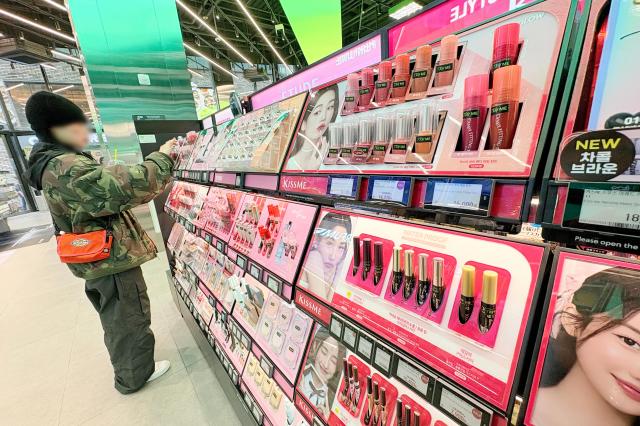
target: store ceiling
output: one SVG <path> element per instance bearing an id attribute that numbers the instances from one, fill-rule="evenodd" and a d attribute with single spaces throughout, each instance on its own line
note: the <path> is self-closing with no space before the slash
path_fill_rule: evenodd
<path id="1" fill-rule="evenodd" d="M 234 0 L 182 0 L 192 9 L 240 51 L 255 63 L 279 63 L 278 59 Z M 307 66 L 306 60 L 279 0 L 241 0 L 287 63 L 299 67 Z M 401 0 L 341 0 L 342 38 L 344 46 L 390 23 L 387 10 Z M 71 26 L 66 12 L 42 0 L 3 0 L 1 7 L 17 15 L 34 20 L 43 25 L 71 34 Z M 190 16 L 179 8 L 180 17 L 184 40 L 228 68 L 230 60 L 235 61 L 239 58 L 228 48 Z M 75 48 L 74 44 L 18 22 L 0 14 L 0 33 L 10 36 L 18 36 L 21 30 L 25 38 L 52 47 L 64 47 Z M 229 75 L 216 71 L 216 81 L 229 82 Z M 282 24 L 284 30 L 276 31 L 276 24 Z M 53 0 L 62 5 L 63 0 Z"/>

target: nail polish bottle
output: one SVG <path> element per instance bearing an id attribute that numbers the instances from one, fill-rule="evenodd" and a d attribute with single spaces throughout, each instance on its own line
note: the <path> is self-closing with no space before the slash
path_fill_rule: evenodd
<path id="1" fill-rule="evenodd" d="M 440 43 L 440 49 L 437 61 L 435 67 L 434 87 L 442 87 L 451 85 L 453 82 L 457 60 L 458 37 L 455 35 L 450 35 L 443 37 Z"/>
<path id="2" fill-rule="evenodd" d="M 491 71 L 492 73 L 499 68 L 516 64 L 519 45 L 520 31 L 520 23 L 510 23 L 498 27 L 494 32 L 493 46 L 492 67 Z"/>
<path id="3" fill-rule="evenodd" d="M 343 163 L 350 164 L 352 156 L 353 149 L 357 140 L 357 136 L 358 128 L 356 122 L 349 121 L 343 123 L 343 138 L 342 145 L 340 153 L 340 159 Z"/>
<path id="4" fill-rule="evenodd" d="M 414 124 L 413 123 L 413 115 L 409 112 L 401 112 L 396 115 L 396 130 L 395 135 L 390 152 L 392 154 L 406 154 L 409 143 L 413 133 Z"/>
<path id="5" fill-rule="evenodd" d="M 410 405 L 405 405 L 404 410 L 404 425 L 407 426 L 411 426 L 411 417 L 412 412 L 411 407 Z"/>
<path id="6" fill-rule="evenodd" d="M 375 102 L 380 105 L 383 106 L 388 98 L 391 84 L 392 74 L 392 63 L 389 61 L 382 61 L 378 66 L 378 78 L 375 84 Z"/>
<path id="7" fill-rule="evenodd" d="M 413 149 L 416 154 L 425 155 L 429 154 L 433 148 L 439 120 L 436 104 L 432 102 L 427 102 L 420 106 L 418 112 L 414 149 Z"/>
<path id="8" fill-rule="evenodd" d="M 493 324 L 496 314 L 497 291 L 498 279 L 498 275 L 495 271 L 487 270 L 483 272 L 483 283 L 481 308 L 479 316 L 479 329 L 483 334 L 489 331 Z"/>
<path id="9" fill-rule="evenodd" d="M 465 324 L 471 317 L 474 305 L 475 285 L 475 267 L 468 265 L 464 265 L 462 268 L 462 274 L 461 289 L 459 311 L 459 320 L 461 324 Z"/>
<path id="10" fill-rule="evenodd" d="M 352 163 L 365 163 L 369 156 L 374 136 L 375 126 L 375 121 L 368 119 L 361 119 L 359 123 L 358 141 L 353 151 L 352 158 Z"/>
<path id="11" fill-rule="evenodd" d="M 402 423 L 403 415 L 403 404 L 401 400 L 397 398 L 396 402 L 396 406 L 395 408 L 396 414 L 396 425 L 399 426 L 403 426 L 403 421 Z"/>
<path id="12" fill-rule="evenodd" d="M 340 150 L 342 143 L 343 134 L 343 130 L 341 124 L 337 123 L 331 123 L 328 128 L 329 138 L 329 149 L 326 157 L 324 161 L 324 165 L 335 165 L 337 162 L 340 154 Z"/>
<path id="13" fill-rule="evenodd" d="M 356 109 L 359 92 L 359 82 L 360 78 L 357 73 L 350 73 L 347 77 L 347 86 L 344 99 L 343 110 L 343 114 L 346 115 L 354 113 Z"/>
<path id="14" fill-rule="evenodd" d="M 373 280 L 374 286 L 378 285 L 382 277 L 383 267 L 383 242 L 378 241 L 374 243 L 374 276 Z"/>
<path id="15" fill-rule="evenodd" d="M 375 118 L 375 127 L 374 142 L 372 148 L 371 155 L 368 160 L 368 163 L 383 163 L 387 148 L 392 136 L 392 117 L 388 117 L 380 115 Z"/>
<path id="16" fill-rule="evenodd" d="M 418 306 L 422 306 L 426 302 L 428 295 L 430 287 L 430 283 L 428 275 L 428 254 L 424 253 L 420 253 L 418 257 L 419 270 L 418 283 L 418 290 L 416 294 L 416 302 Z"/>
<path id="17" fill-rule="evenodd" d="M 404 98 L 408 89 L 410 73 L 409 74 L 410 66 L 410 59 L 409 55 L 405 54 L 400 54 L 395 59 L 395 71 L 393 76 L 392 89 L 392 98 Z"/>
<path id="18" fill-rule="evenodd" d="M 360 265 L 360 244 L 359 237 L 353 237 L 353 251 L 354 255 L 353 262 L 352 276 L 356 275 Z"/>
<path id="19" fill-rule="evenodd" d="M 490 124 L 489 141 L 487 149 L 510 149 L 513 143 L 513 139 L 515 134 L 519 109 L 521 77 L 521 66 L 517 65 L 513 65 L 499 68 L 493 73 L 493 86 Z"/>
<path id="20" fill-rule="evenodd" d="M 374 409 L 374 401 L 373 388 L 373 384 L 371 376 L 367 376 L 366 380 L 367 386 L 367 410 L 365 416 L 363 420 L 365 425 L 369 425 L 369 423 L 372 417 Z"/>
<path id="21" fill-rule="evenodd" d="M 371 239 L 366 237 L 363 241 L 363 259 L 362 280 L 364 281 L 366 280 L 371 269 Z"/>
<path id="22" fill-rule="evenodd" d="M 488 89 L 489 83 L 489 76 L 484 74 L 467 77 L 465 81 L 462 126 L 462 151 L 478 151 L 481 138 L 486 118 Z"/>
<path id="23" fill-rule="evenodd" d="M 405 250 L 404 255 L 404 285 L 403 296 L 405 300 L 408 300 L 411 296 L 415 287 L 414 262 L 414 250 Z"/>
<path id="24" fill-rule="evenodd" d="M 444 271 L 444 259 L 439 257 L 435 257 L 433 261 L 432 289 L 431 294 L 430 307 L 432 312 L 436 312 L 441 306 L 443 302 L 445 294 Z"/>
<path id="25" fill-rule="evenodd" d="M 359 102 L 358 101 L 359 110 L 366 110 L 370 105 L 371 100 L 374 92 L 374 76 L 373 69 L 369 68 L 364 68 L 366 69 L 361 70 L 360 75 Z"/>
<path id="26" fill-rule="evenodd" d="M 396 245 L 393 250 L 393 273 L 391 291 L 393 295 L 397 294 L 402 286 L 403 280 L 403 272 L 401 264 L 402 248 Z"/>
<path id="27" fill-rule="evenodd" d="M 416 51 L 416 59 L 414 69 L 412 73 L 412 80 L 411 93 L 419 93 L 427 91 L 432 69 L 431 65 L 432 55 L 432 46 L 426 44 L 419 47 Z"/>

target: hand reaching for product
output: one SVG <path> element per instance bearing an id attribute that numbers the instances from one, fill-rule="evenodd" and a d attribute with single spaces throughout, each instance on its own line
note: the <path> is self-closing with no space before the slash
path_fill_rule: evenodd
<path id="1" fill-rule="evenodd" d="M 159 151 L 164 154 L 174 159 L 176 158 L 176 154 L 177 154 L 174 148 L 176 146 L 177 140 L 174 138 L 167 141 L 160 147 Z"/>

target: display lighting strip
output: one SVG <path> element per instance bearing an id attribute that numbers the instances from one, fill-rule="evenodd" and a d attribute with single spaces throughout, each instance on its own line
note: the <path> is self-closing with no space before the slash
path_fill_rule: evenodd
<path id="1" fill-rule="evenodd" d="M 76 62 L 80 65 L 82 63 L 81 59 L 75 56 L 69 55 L 52 49 L 51 52 L 54 57 L 56 56 L 59 58 Z"/>
<path id="2" fill-rule="evenodd" d="M 293 73 L 293 70 L 287 65 L 285 61 L 278 51 L 277 51 L 275 47 L 269 40 L 258 24 L 243 4 L 241 0 L 236 0 L 236 2 L 241 9 L 268 45 L 281 62 L 287 69 L 289 73 Z"/>
<path id="3" fill-rule="evenodd" d="M 42 0 L 46 3 L 58 9 L 63 11 L 68 12 L 67 8 L 64 5 L 57 2 L 53 0 Z"/>
<path id="4" fill-rule="evenodd" d="M 215 36 L 221 40 L 226 46 L 234 52 L 242 59 L 250 65 L 255 66 L 252 62 L 232 45 L 220 34 L 203 20 L 199 15 L 192 10 L 181 0 L 176 0 L 176 3 L 186 12 L 200 24 L 204 27 Z"/>
<path id="5" fill-rule="evenodd" d="M 187 70 L 192 74 L 195 76 L 202 78 L 203 78 L 205 77 L 201 74 L 189 68 Z"/>
<path id="6" fill-rule="evenodd" d="M 51 91 L 53 92 L 51 93 L 59 93 L 69 89 L 75 86 L 73 85 L 69 85 L 64 87 Z"/>
<path id="7" fill-rule="evenodd" d="M 24 86 L 25 83 L 18 83 L 18 84 L 11 86 L 7 88 L 7 91 L 10 91 L 14 89 L 19 87 Z"/>
<path id="8" fill-rule="evenodd" d="M 235 77 L 235 75 L 207 56 L 203 53 L 191 46 L 186 43 L 183 42 L 184 47 L 188 50 L 197 55 L 202 57 L 203 58 L 211 64 L 232 77 Z"/>
<path id="9" fill-rule="evenodd" d="M 69 35 L 56 30 L 45 26 L 20 16 L 14 14 L 4 9 L 0 8 L 0 16 L 5 16 L 11 18 L 16 21 L 38 29 L 46 32 L 74 43 L 76 42 L 75 38 Z"/>

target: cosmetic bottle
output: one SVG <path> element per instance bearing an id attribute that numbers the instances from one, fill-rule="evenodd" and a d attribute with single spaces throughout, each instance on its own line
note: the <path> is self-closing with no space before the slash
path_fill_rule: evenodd
<path id="1" fill-rule="evenodd" d="M 393 76 L 392 89 L 392 98 L 404 98 L 406 94 L 409 84 L 410 72 L 409 74 L 410 66 L 410 57 L 406 54 L 400 54 L 395 59 L 395 71 Z"/>
<path id="2" fill-rule="evenodd" d="M 359 128 L 358 137 L 358 141 L 352 153 L 352 163 L 365 163 L 369 156 L 374 136 L 375 126 L 375 121 L 368 119 L 361 119 L 358 124 Z"/>
<path id="3" fill-rule="evenodd" d="M 404 287 L 403 296 L 405 300 L 408 300 L 411 296 L 415 287 L 414 262 L 414 250 L 405 250 L 404 255 Z"/>
<path id="4" fill-rule="evenodd" d="M 440 45 L 440 49 L 435 67 L 434 87 L 442 87 L 451 85 L 453 83 L 457 59 L 458 37 L 455 35 L 449 35 L 442 38 Z"/>
<path id="5" fill-rule="evenodd" d="M 374 407 L 373 384 L 371 376 L 367 376 L 366 380 L 367 386 L 367 410 L 364 419 L 364 424 L 368 426 L 373 414 Z"/>
<path id="6" fill-rule="evenodd" d="M 360 242 L 359 237 L 353 237 L 353 254 L 354 252 L 353 263 L 352 276 L 356 275 L 360 265 Z"/>
<path id="7" fill-rule="evenodd" d="M 487 270 L 483 272 L 483 282 L 481 307 L 479 317 L 479 329 L 483 334 L 489 331 L 493 324 L 496 314 L 497 291 L 498 281 L 498 275 L 495 271 Z"/>
<path id="8" fill-rule="evenodd" d="M 347 360 L 348 359 L 343 359 L 343 379 L 344 385 L 342 391 L 340 395 L 340 399 L 342 402 L 346 402 L 349 390 L 349 364 Z"/>
<path id="9" fill-rule="evenodd" d="M 342 143 L 343 136 L 343 132 L 341 124 L 337 123 L 331 123 L 328 128 L 329 140 L 329 149 L 326 157 L 323 163 L 326 165 L 335 165 L 338 160 Z"/>
<path id="10" fill-rule="evenodd" d="M 404 408 L 404 425 L 407 426 L 411 426 L 411 416 L 412 412 L 411 407 L 410 405 L 405 405 Z"/>
<path id="11" fill-rule="evenodd" d="M 386 394 L 386 389 L 384 388 L 380 388 L 380 406 L 379 425 L 382 426 L 386 426 L 387 424 L 387 408 L 386 403 L 387 405 Z"/>
<path id="12" fill-rule="evenodd" d="M 375 127 L 374 142 L 368 163 L 383 163 L 387 148 L 392 136 L 392 117 L 388 117 L 380 115 L 375 118 Z"/>
<path id="13" fill-rule="evenodd" d="M 431 294 L 430 307 L 432 312 L 436 312 L 441 306 L 443 302 L 445 294 L 444 273 L 444 259 L 439 257 L 435 257 L 433 261 L 432 289 Z"/>
<path id="14" fill-rule="evenodd" d="M 363 259 L 362 280 L 364 281 L 366 280 L 371 269 L 371 239 L 366 237 L 363 241 Z"/>
<path id="15" fill-rule="evenodd" d="M 416 56 L 415 65 L 412 74 L 412 84 L 410 92 L 413 93 L 419 93 L 427 91 L 432 69 L 431 65 L 432 63 L 432 47 L 427 44 L 419 47 L 416 51 Z"/>
<path id="16" fill-rule="evenodd" d="M 435 103 L 431 102 L 427 102 L 418 108 L 416 127 L 415 143 L 413 150 L 416 154 L 423 155 L 427 155 L 432 152 L 439 122 L 438 111 Z"/>
<path id="17" fill-rule="evenodd" d="M 383 242 L 378 241 L 374 243 L 374 276 L 373 280 L 374 286 L 378 285 L 382 277 L 383 267 Z"/>
<path id="18" fill-rule="evenodd" d="M 343 109 L 343 113 L 345 115 L 354 113 L 356 109 L 359 92 L 359 82 L 360 76 L 356 73 L 350 73 L 347 77 L 347 86 L 344 99 Z"/>
<path id="19" fill-rule="evenodd" d="M 357 140 L 357 136 L 358 128 L 356 122 L 349 121 L 343 123 L 343 138 L 342 145 L 340 153 L 340 160 L 347 164 L 351 163 L 351 159 L 354 146 Z"/>
<path id="20" fill-rule="evenodd" d="M 360 110 L 364 110 L 368 109 L 373 95 L 374 89 L 374 76 L 373 69 L 369 68 L 364 68 L 360 73 L 360 79 L 359 98 L 358 105 Z"/>
<path id="21" fill-rule="evenodd" d="M 361 391 L 360 386 L 357 366 L 353 366 L 354 384 L 354 389 L 352 395 L 350 408 L 352 412 L 356 412 L 360 396 Z"/>
<path id="22" fill-rule="evenodd" d="M 428 274 L 428 254 L 424 253 L 420 253 L 418 257 L 418 263 L 419 267 L 418 270 L 419 274 L 418 279 L 418 290 L 416 294 L 416 302 L 418 306 L 422 306 L 426 301 L 428 296 L 430 285 Z"/>
<path id="23" fill-rule="evenodd" d="M 420 414 L 418 411 L 414 411 L 413 424 L 412 426 L 421 426 L 420 423 Z"/>
<path id="24" fill-rule="evenodd" d="M 403 404 L 401 400 L 397 398 L 396 403 L 396 409 L 395 407 L 396 415 L 396 425 L 399 426 L 403 426 L 403 421 L 402 423 L 403 417 Z"/>
<path id="25" fill-rule="evenodd" d="M 414 124 L 413 123 L 413 114 L 409 112 L 401 112 L 396 115 L 396 130 L 394 139 L 391 147 L 390 154 L 398 154 L 402 155 L 407 153 L 407 148 L 413 133 Z"/>
<path id="26" fill-rule="evenodd" d="M 461 324 L 465 324 L 471 317 L 474 305 L 475 285 L 475 267 L 468 265 L 464 265 L 462 268 L 462 274 L 461 287 L 459 311 L 459 320 Z"/>
<path id="27" fill-rule="evenodd" d="M 373 381 L 374 407 L 372 417 L 372 426 L 378 424 L 380 411 L 380 395 L 378 382 Z"/>
<path id="28" fill-rule="evenodd" d="M 519 46 L 520 30 L 520 23 L 510 23 L 498 27 L 494 32 L 492 66 L 491 71 L 492 73 L 499 68 L 516 64 Z"/>
<path id="29" fill-rule="evenodd" d="M 353 369 L 354 367 L 352 363 L 348 363 L 348 369 L 349 381 L 347 397 L 346 396 L 345 405 L 349 407 L 350 407 L 350 402 L 352 399 L 353 394 L 354 390 L 354 382 Z"/>
<path id="30" fill-rule="evenodd" d="M 403 272 L 401 264 L 402 248 L 396 245 L 393 250 L 393 273 L 391 291 L 393 295 L 397 294 L 401 287 L 403 282 Z"/>
<path id="31" fill-rule="evenodd" d="M 515 134 L 519 109 L 521 77 L 521 66 L 517 65 L 512 65 L 496 69 L 493 75 L 493 86 L 490 124 L 489 141 L 487 149 L 510 149 L 513 143 L 513 139 Z"/>
<path id="32" fill-rule="evenodd" d="M 392 63 L 389 61 L 382 61 L 378 66 L 378 78 L 375 84 L 375 102 L 380 105 L 384 105 L 389 96 L 389 92 L 391 83 L 392 73 Z"/>
<path id="33" fill-rule="evenodd" d="M 484 74 L 467 77 L 465 81 L 462 126 L 462 151 L 478 151 L 483 130 L 486 118 L 488 89 L 489 85 L 489 76 Z"/>

